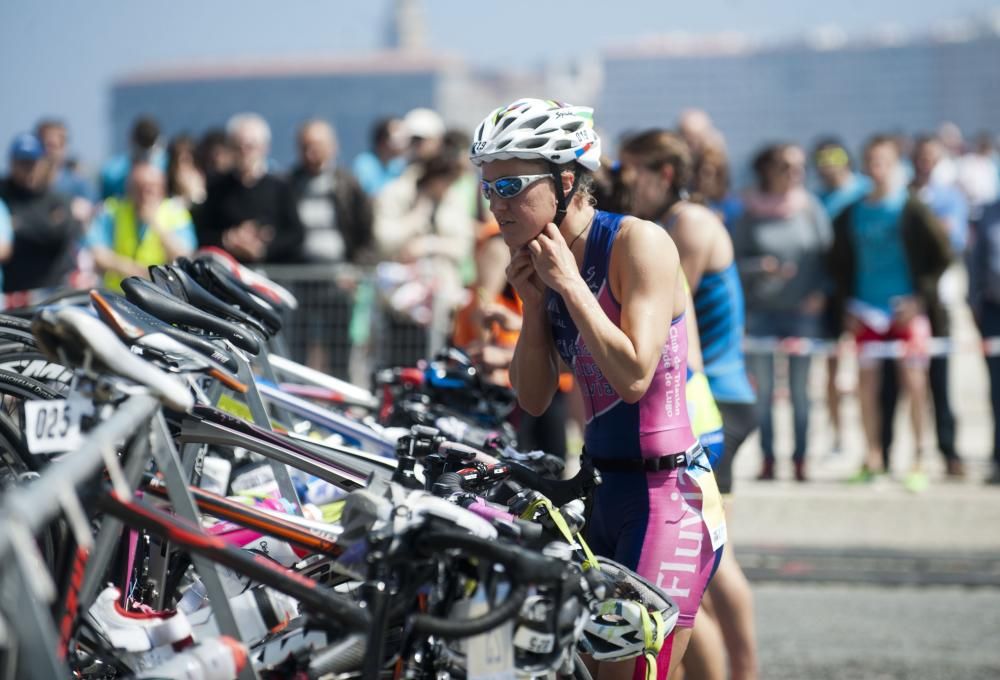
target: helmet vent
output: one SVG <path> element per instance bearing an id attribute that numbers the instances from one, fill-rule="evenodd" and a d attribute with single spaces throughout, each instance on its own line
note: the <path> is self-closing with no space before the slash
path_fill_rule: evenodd
<path id="1" fill-rule="evenodd" d="M 553 146 L 553 150 L 560 151 L 572 148 L 572 143 L 567 140 L 560 140 L 555 142 Z"/>
<path id="2" fill-rule="evenodd" d="M 549 118 L 548 116 L 539 116 L 526 121 L 519 127 L 526 128 L 537 129 L 544 124 L 548 122 Z"/>
<path id="3" fill-rule="evenodd" d="M 519 144 L 520 147 L 526 149 L 536 149 L 544 146 L 548 143 L 549 139 L 542 137 L 535 137 L 525 140 Z"/>
<path id="4" fill-rule="evenodd" d="M 562 126 L 562 129 L 568 132 L 575 132 L 583 126 L 583 121 L 571 121 Z"/>

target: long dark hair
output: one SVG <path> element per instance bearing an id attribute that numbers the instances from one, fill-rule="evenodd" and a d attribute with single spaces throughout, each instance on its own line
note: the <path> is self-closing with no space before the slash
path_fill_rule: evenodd
<path id="1" fill-rule="evenodd" d="M 725 151 L 717 146 L 708 146 L 703 149 L 696 162 L 693 174 L 691 195 L 690 200 L 697 203 L 706 204 L 723 200 L 730 190 L 730 171 L 728 157 Z M 702 170 L 706 167 L 714 167 L 716 172 L 716 183 L 714 187 L 704 187 L 701 178 Z"/>
<path id="2" fill-rule="evenodd" d="M 651 169 L 659 169 L 669 164 L 674 170 L 673 190 L 679 194 L 690 185 L 693 164 L 689 147 L 679 135 L 663 129 L 651 129 L 628 138 L 622 145 L 622 154 L 632 156 Z"/>

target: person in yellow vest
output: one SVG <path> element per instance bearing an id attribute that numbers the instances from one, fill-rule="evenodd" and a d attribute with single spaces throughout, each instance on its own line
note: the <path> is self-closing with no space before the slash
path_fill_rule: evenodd
<path id="1" fill-rule="evenodd" d="M 152 164 L 143 162 L 133 165 L 129 177 L 127 197 L 123 198 L 108 198 L 90 227 L 86 245 L 91 249 L 95 264 L 103 276 L 104 287 L 119 292 L 121 280 L 129 276 L 148 277 L 148 266 L 168 263 L 181 256 L 190 255 L 197 247 L 195 232 L 190 214 L 180 202 L 166 198 L 166 185 L 164 173 Z"/>

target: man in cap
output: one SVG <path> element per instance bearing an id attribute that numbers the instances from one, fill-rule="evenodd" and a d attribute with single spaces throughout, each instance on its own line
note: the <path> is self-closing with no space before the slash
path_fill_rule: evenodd
<path id="1" fill-rule="evenodd" d="M 82 225 L 73 217 L 67 197 L 49 190 L 43 146 L 36 136 L 30 133 L 22 133 L 15 137 L 9 149 L 10 174 L 0 182 L 0 198 L 10 209 L 14 256 L 4 266 L 3 292 L 13 292 L 66 285 L 68 275 L 75 269 L 75 252 Z"/>

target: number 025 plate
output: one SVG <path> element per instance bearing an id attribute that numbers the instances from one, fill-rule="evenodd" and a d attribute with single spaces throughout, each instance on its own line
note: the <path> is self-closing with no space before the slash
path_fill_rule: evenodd
<path id="1" fill-rule="evenodd" d="M 76 449 L 80 444 L 81 437 L 80 428 L 80 414 L 70 407 L 69 401 L 62 399 L 54 400 L 33 400 L 25 402 L 25 429 L 26 441 L 29 451 L 34 454 L 67 452 Z"/>

